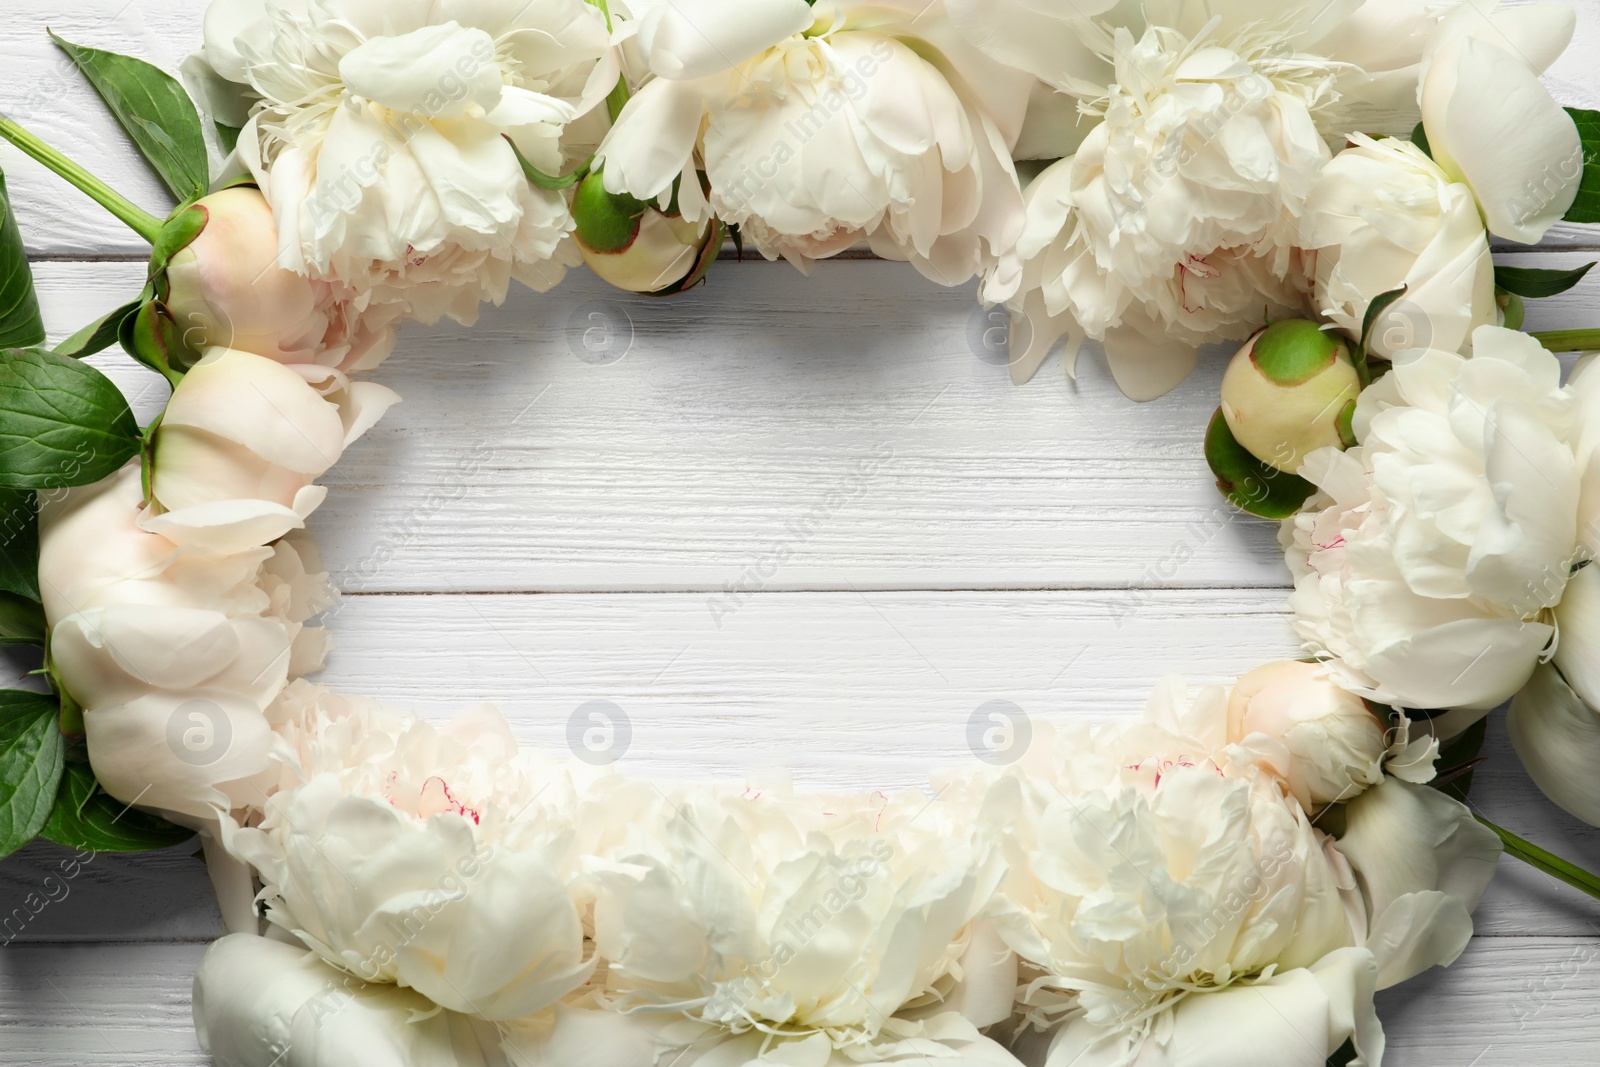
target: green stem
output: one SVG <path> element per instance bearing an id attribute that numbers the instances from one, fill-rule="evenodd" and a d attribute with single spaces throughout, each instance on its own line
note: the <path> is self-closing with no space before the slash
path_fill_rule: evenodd
<path id="1" fill-rule="evenodd" d="M 1587 330 L 1567 330 L 1534 332 L 1529 335 L 1538 341 L 1549 351 L 1558 353 L 1600 350 L 1600 328 Z"/>
<path id="2" fill-rule="evenodd" d="M 1600 900 L 1600 877 L 1573 864 L 1537 846 L 1477 814 L 1476 819 L 1498 835 L 1507 854 L 1572 886 Z"/>
<path id="3" fill-rule="evenodd" d="M 161 220 L 129 201 L 79 165 L 10 119 L 0 116 L 0 135 L 28 155 L 44 165 L 94 199 L 148 242 L 154 244 L 162 228 Z"/>
<path id="4" fill-rule="evenodd" d="M 630 97 L 625 73 L 620 75 L 617 84 L 607 96 L 606 102 L 609 118 L 614 124 Z M 591 4 L 600 10 L 604 17 L 608 32 L 613 29 L 607 0 L 588 0 Z"/>

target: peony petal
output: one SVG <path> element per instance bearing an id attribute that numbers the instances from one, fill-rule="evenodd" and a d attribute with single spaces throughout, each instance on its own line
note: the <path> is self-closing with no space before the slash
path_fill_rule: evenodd
<path id="1" fill-rule="evenodd" d="M 1389 778 L 1358 796 L 1346 806 L 1347 830 L 1336 842 L 1360 876 L 1374 930 L 1380 928 L 1389 907 L 1410 894 L 1439 891 L 1463 903 L 1469 911 L 1477 905 L 1494 874 L 1501 851 L 1499 837 L 1476 821 L 1467 807 L 1435 789 Z"/>
<path id="2" fill-rule="evenodd" d="M 1600 759 L 1600 714 L 1575 692 L 1556 665 L 1541 665 L 1523 690 L 1513 699 L 1507 717 L 1507 727 L 1513 744 L 1527 772 L 1549 799 L 1584 822 L 1600 827 L 1600 781 L 1593 771 Z"/>
<path id="3" fill-rule="evenodd" d="M 1553 100 L 1537 76 L 1520 57 L 1484 41 L 1468 37 L 1446 47 L 1434 56 L 1422 87 L 1423 119 L 1432 153 L 1443 170 L 1472 187 L 1490 233 L 1528 244 L 1537 243 L 1570 207 L 1577 193 L 1582 173 L 1582 145 L 1573 119 Z"/>
<path id="4" fill-rule="evenodd" d="M 657 0 L 639 19 L 638 46 L 651 72 L 665 79 L 684 80 L 699 78 L 735 67 L 763 50 L 811 26 L 815 15 L 805 0 L 763 0 L 760 4 L 743 0 Z"/>
<path id="5" fill-rule="evenodd" d="M 341 455 L 344 433 L 337 410 L 316 393 L 296 371 L 267 358 L 236 350 L 211 348 L 184 377 L 167 406 L 162 422 L 163 426 L 181 426 L 205 431 L 243 446 L 270 463 L 298 472 L 318 475 L 331 467 Z"/>
<path id="6" fill-rule="evenodd" d="M 1165 337 L 1153 338 L 1136 328 L 1123 326 L 1107 330 L 1103 343 L 1108 365 L 1117 384 L 1126 396 L 1135 401 L 1153 400 L 1168 393 L 1187 378 L 1198 362 L 1199 350 L 1180 341 Z"/>
<path id="7" fill-rule="evenodd" d="M 596 166 L 604 165 L 605 189 L 614 192 L 627 192 L 642 200 L 653 200 L 667 192 L 692 158 L 705 108 L 704 87 L 693 84 L 662 80 L 647 84 L 630 99 L 596 153 Z"/>

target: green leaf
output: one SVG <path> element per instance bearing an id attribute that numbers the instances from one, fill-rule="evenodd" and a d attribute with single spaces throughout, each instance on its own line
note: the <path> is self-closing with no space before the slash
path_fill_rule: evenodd
<path id="1" fill-rule="evenodd" d="M 1576 198 L 1564 217 L 1565 221 L 1577 223 L 1600 223 L 1600 111 L 1566 108 L 1577 127 L 1582 142 L 1583 164 L 1579 189 Z"/>
<path id="2" fill-rule="evenodd" d="M 53 808 L 41 831 L 42 836 L 58 843 L 79 849 L 100 852 L 133 852 L 164 848 L 183 843 L 194 836 L 194 831 L 177 826 L 149 813 L 137 810 L 113 798 L 100 789 L 91 769 L 83 764 L 68 764 L 61 777 Z"/>
<path id="3" fill-rule="evenodd" d="M 1494 273 L 1496 287 L 1523 298 L 1541 298 L 1557 295 L 1574 288 L 1597 263 L 1592 262 L 1579 268 L 1567 271 L 1551 269 L 1496 266 Z"/>
<path id="4" fill-rule="evenodd" d="M 1423 122 L 1417 122 L 1409 140 L 1425 154 L 1432 158 L 1431 147 L 1426 134 Z"/>
<path id="5" fill-rule="evenodd" d="M 103 317 L 89 324 L 56 347 L 53 351 L 59 355 L 79 358 L 97 353 L 117 344 L 123 319 L 137 312 L 143 301 L 136 300 L 115 309 Z"/>
<path id="6" fill-rule="evenodd" d="M 12 208 L 3 173 L 0 173 L 0 210 L 4 211 L 0 224 L 0 347 L 26 347 L 43 343 L 46 337 L 33 280 L 21 236 Z"/>
<path id="7" fill-rule="evenodd" d="M 37 349 L 0 351 L 0 489 L 50 489 L 93 483 L 115 471 L 139 451 L 140 431 L 128 404 L 116 386 L 95 368 L 71 358 Z"/>
<path id="8" fill-rule="evenodd" d="M 47 624 L 42 606 L 38 601 L 9 592 L 0 592 L 0 647 L 41 646 L 45 644 Z"/>
<path id="9" fill-rule="evenodd" d="M 37 494 L 30 490 L 0 489 L 0 592 L 10 593 L 37 601 L 40 597 L 38 578 L 39 545 L 37 515 Z"/>
<path id="10" fill-rule="evenodd" d="M 1467 801 L 1479 752 L 1485 739 L 1488 721 L 1486 716 L 1455 737 L 1443 743 L 1435 765 L 1438 773 L 1433 783 L 1434 787 L 1462 803 Z"/>
<path id="11" fill-rule="evenodd" d="M 51 37 L 86 76 L 138 148 L 180 202 L 187 202 L 206 195 L 210 180 L 209 158 L 197 109 L 176 79 L 145 61 L 106 51 L 75 45 L 52 33 Z"/>
<path id="12" fill-rule="evenodd" d="M 1312 483 L 1263 463 L 1236 441 L 1219 407 L 1208 427 L 1205 439 L 1205 455 L 1217 480 L 1217 487 L 1231 503 L 1247 513 L 1268 519 L 1281 519 L 1295 513 L 1316 488 Z"/>
<path id="13" fill-rule="evenodd" d="M 53 807 L 64 764 L 63 740 L 56 724 L 58 702 L 49 695 L 13 690 L 0 690 L 0 857 L 8 855 L 37 836 Z"/>
<path id="14" fill-rule="evenodd" d="M 242 127 L 233 127 L 217 121 L 213 121 L 213 125 L 216 132 L 219 144 L 223 151 L 230 154 L 235 151 L 238 140 L 242 132 Z"/>
<path id="15" fill-rule="evenodd" d="M 1373 332 L 1382 315 L 1390 306 L 1403 297 L 1407 290 L 1405 285 L 1377 296 L 1371 301 L 1364 317 L 1360 340 L 1360 345 L 1363 361 Z"/>

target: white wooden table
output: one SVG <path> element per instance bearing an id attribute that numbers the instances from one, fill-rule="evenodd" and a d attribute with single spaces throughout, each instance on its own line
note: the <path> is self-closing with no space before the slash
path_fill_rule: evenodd
<path id="1" fill-rule="evenodd" d="M 564 746 L 573 711 L 595 699 L 620 707 L 632 729 L 622 769 L 637 775 L 706 777 L 788 768 L 806 786 L 911 785 L 934 766 L 969 759 L 967 721 L 988 700 L 1010 700 L 1038 718 L 1132 715 L 1163 671 L 1212 681 L 1297 650 L 1284 611 L 1288 580 L 1269 525 L 1232 516 L 1213 491 L 1200 448 L 1221 368 L 1214 359 L 1173 395 L 1142 407 L 1124 400 L 1093 358 L 1072 385 L 1053 362 L 1021 389 L 970 338 L 985 327 L 969 290 L 941 291 L 904 266 L 867 260 L 823 264 L 808 281 L 786 265 L 720 263 L 706 288 L 673 302 L 625 298 L 580 272 L 550 296 L 519 292 L 474 328 L 412 328 L 379 377 L 407 398 L 330 474 L 331 498 L 313 520 L 345 600 L 332 621 L 338 643 L 324 681 L 438 715 L 488 699 L 500 706 L 526 744 Z M 185 851 L 95 858 L 71 881 L 46 882 L 67 851 L 38 844 L 0 864 L 0 922 L 35 891 L 55 898 L 18 932 L 0 932 L 0 1064 L 200 1064 L 189 1013 L 192 969 L 221 926 L 201 865 Z M 1478 936 L 1459 963 L 1380 996 L 1393 1067 L 1600 1063 L 1600 904 L 1509 860 L 1478 914 Z M 198 37 L 199 0 L 42 0 L 0 18 L 0 106 L 154 210 L 168 203 L 89 89 L 47 42 L 45 25 L 72 40 L 140 54 L 173 69 Z M 146 252 L 129 232 L 29 161 L 1 148 L 52 336 L 62 336 L 137 292 Z M 1488 816 L 1593 868 L 1600 867 L 1600 835 L 1549 805 L 1521 771 L 1496 717 L 1473 800 Z M 1600 107 L 1600 0 L 1580 0 L 1580 38 L 1549 80 L 1563 102 Z M 1529 312 L 1534 329 L 1600 324 L 1600 272 L 1581 288 Z M 1565 230 L 1505 261 L 1555 267 L 1600 258 L 1600 233 Z M 117 353 L 94 358 L 149 417 L 166 396 L 158 380 Z M 596 361 L 579 339 L 598 314 L 617 326 L 622 359 Z M 30 665 L 10 659 L 5 684 Z"/>

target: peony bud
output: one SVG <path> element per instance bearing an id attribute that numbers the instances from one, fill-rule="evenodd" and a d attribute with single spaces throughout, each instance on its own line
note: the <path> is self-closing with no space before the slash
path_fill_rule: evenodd
<path id="1" fill-rule="evenodd" d="M 317 285 L 308 278 L 278 267 L 278 234 L 271 208 L 257 189 L 239 186 L 206 196 L 195 205 L 208 213 L 205 226 L 191 243 L 174 254 L 168 262 L 166 306 L 190 350 L 228 346 L 286 362 L 311 362 L 284 358 L 289 353 L 313 347 L 327 328 L 326 316 L 319 314 Z"/>
<path id="2" fill-rule="evenodd" d="M 713 218 L 691 223 L 675 211 L 675 202 L 666 213 L 625 193 L 611 193 L 604 188 L 601 171 L 594 171 L 579 186 L 573 205 L 578 250 L 589 267 L 605 281 L 627 291 L 668 296 L 692 287 L 703 279 L 721 246 L 722 224 Z"/>
<path id="3" fill-rule="evenodd" d="M 1221 387 L 1223 417 L 1236 440 L 1260 461 L 1290 474 L 1297 473 L 1307 453 L 1323 447 L 1347 447 L 1354 443 L 1349 424 L 1362 385 L 1346 341 L 1306 320 L 1287 320 L 1270 325 L 1250 339 L 1229 363 Z"/>
<path id="4" fill-rule="evenodd" d="M 1321 664 L 1282 660 L 1262 666 L 1241 677 L 1231 691 L 1228 706 L 1228 740 L 1241 746 L 1280 776 L 1307 812 L 1315 812 L 1327 804 L 1349 799 L 1382 779 L 1387 741 L 1383 725 L 1361 698 L 1336 685 Z"/>
<path id="5" fill-rule="evenodd" d="M 269 203 L 255 187 L 237 186 L 206 196 L 193 205 L 207 214 L 204 226 L 193 240 L 171 255 L 165 266 L 164 310 L 186 354 L 183 364 L 192 364 L 207 348 L 220 347 L 250 352 L 286 364 L 321 364 L 352 370 L 374 367 L 393 346 L 393 330 L 385 323 L 367 320 L 338 298 L 332 286 L 278 266 L 278 229 Z"/>

